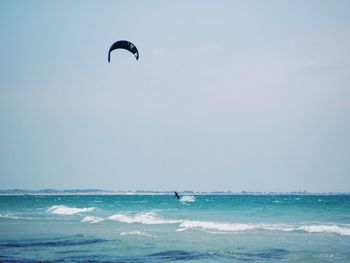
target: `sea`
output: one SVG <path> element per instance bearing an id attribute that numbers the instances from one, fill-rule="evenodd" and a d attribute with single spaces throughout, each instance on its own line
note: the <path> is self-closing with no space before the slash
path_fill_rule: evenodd
<path id="1" fill-rule="evenodd" d="M 184 195 L 179 201 L 171 195 L 150 194 L 146 195 L 130 194 L 128 195 L 15 195 L 0 196 L 0 262 L 181 262 L 330 262 L 350 262 L 350 195 Z"/>

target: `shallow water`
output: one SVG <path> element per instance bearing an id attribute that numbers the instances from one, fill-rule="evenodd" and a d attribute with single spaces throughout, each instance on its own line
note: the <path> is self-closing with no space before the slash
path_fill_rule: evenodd
<path id="1" fill-rule="evenodd" d="M 46 260 L 46 261 L 101 262 L 158 262 L 171 261 L 206 262 L 350 262 L 350 196 L 342 195 L 333 196 L 251 195 L 203 195 L 182 197 L 179 201 L 170 195 L 114 195 L 24 196 L 0 196 L 0 260 L 15 262 Z"/>

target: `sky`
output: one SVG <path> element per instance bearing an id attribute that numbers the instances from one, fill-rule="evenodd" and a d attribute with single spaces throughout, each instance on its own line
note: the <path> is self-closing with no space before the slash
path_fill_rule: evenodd
<path id="1" fill-rule="evenodd" d="M 271 191 L 350 192 L 350 2 L 341 0 L 229 1 L 152 1 L 37 1 L 1 0 L 0 8 L 0 188 L 43 189 L 99 188 L 110 190 L 130 190 Z M 137 46 L 140 56 L 138 61 L 124 49 L 111 53 L 111 63 L 107 63 L 107 52 L 112 43 L 122 39 L 129 40 Z"/>

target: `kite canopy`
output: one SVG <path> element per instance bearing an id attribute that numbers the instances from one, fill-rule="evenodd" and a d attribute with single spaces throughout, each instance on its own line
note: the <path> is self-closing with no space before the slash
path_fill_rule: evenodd
<path id="1" fill-rule="evenodd" d="M 129 51 L 134 54 L 134 55 L 137 61 L 139 57 L 139 55 L 138 51 L 135 45 L 128 41 L 124 40 L 122 40 L 115 42 L 110 48 L 108 54 L 108 62 L 110 62 L 110 55 L 113 50 L 120 49 L 124 49 Z"/>

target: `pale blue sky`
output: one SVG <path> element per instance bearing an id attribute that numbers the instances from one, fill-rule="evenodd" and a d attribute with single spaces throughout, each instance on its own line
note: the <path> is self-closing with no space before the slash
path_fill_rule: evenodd
<path id="1" fill-rule="evenodd" d="M 100 188 L 118 190 L 170 190 L 174 189 L 252 191 L 350 191 L 350 1 L 79 1 L 2 1 L 0 3 L 0 188 Z M 110 45 L 118 39 L 129 39 L 138 47 L 140 54 L 139 62 L 125 50 L 112 52 L 111 63 L 107 64 L 107 52 Z"/>

